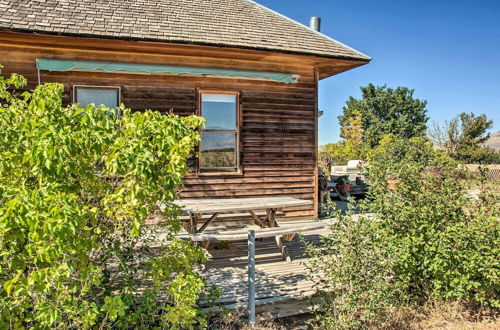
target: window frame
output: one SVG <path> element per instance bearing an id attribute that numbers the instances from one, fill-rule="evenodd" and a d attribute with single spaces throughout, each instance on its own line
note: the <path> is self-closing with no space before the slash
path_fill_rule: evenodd
<path id="1" fill-rule="evenodd" d="M 121 103 L 121 87 L 119 86 L 115 86 L 95 85 L 74 85 L 72 86 L 73 96 L 73 103 L 78 103 L 77 96 L 77 89 L 79 88 L 96 89 L 100 89 L 117 90 L 117 105 L 116 109 L 118 110 L 117 116 L 120 117 L 120 112 L 118 109 Z M 96 106 L 100 106 L 98 105 L 96 104 Z"/>
<path id="2" fill-rule="evenodd" d="M 202 176 L 219 175 L 242 175 L 242 172 L 240 158 L 240 153 L 241 149 L 240 142 L 241 112 L 240 97 L 240 92 L 233 90 L 198 89 L 197 97 L 198 95 L 198 103 L 197 115 L 203 117 L 202 96 L 203 94 L 222 95 L 236 95 L 235 106 L 236 106 L 235 121 L 236 119 L 235 129 L 228 130 L 226 129 L 208 129 L 200 128 L 200 141 L 198 147 L 198 151 L 199 155 L 197 163 L 197 174 Z M 202 167 L 200 160 L 202 149 L 202 134 L 204 131 L 213 132 L 222 132 L 235 133 L 236 135 L 235 149 L 236 155 L 236 167 L 227 168 L 221 167 L 214 168 Z"/>

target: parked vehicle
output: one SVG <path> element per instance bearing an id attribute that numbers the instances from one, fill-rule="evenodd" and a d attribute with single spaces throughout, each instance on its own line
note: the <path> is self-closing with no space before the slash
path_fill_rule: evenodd
<path id="1" fill-rule="evenodd" d="M 330 196 L 333 198 L 341 198 L 339 199 L 344 200 L 351 196 L 365 196 L 368 187 L 367 180 L 367 171 L 363 167 L 363 161 L 359 160 L 349 160 L 346 166 L 333 166 L 330 173 L 330 178 L 328 186 L 330 191 Z"/>

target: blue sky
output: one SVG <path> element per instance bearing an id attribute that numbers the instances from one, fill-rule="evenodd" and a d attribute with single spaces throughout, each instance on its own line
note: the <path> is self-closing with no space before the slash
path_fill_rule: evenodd
<path id="1" fill-rule="evenodd" d="M 323 144 L 339 140 L 339 127 L 337 118 L 349 96 L 360 97 L 359 87 L 372 83 L 379 85 L 386 84 L 391 87 L 404 86 L 415 89 L 415 97 L 427 100 L 430 122 L 448 120 L 462 112 L 484 113 L 495 122 L 492 132 L 500 130 L 500 1 L 492 0 L 419 0 L 390 0 L 372 1 L 368 0 L 346 1 L 331 0 L 327 1 L 281 0 L 256 0 L 262 4 L 307 26 L 310 16 L 320 16 L 322 20 L 321 32 L 334 38 L 372 57 L 370 64 L 323 80 L 320 84 L 319 106 L 325 113 L 319 120 L 319 143 Z"/>

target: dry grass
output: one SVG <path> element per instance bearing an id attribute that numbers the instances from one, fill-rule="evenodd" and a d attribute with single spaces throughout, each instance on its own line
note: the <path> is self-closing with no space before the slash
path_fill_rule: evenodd
<path id="1" fill-rule="evenodd" d="M 484 308 L 480 309 L 468 306 L 458 303 L 432 303 L 419 308 L 400 308 L 389 313 L 387 322 L 380 327 L 380 329 L 394 330 L 399 329 L 422 330 L 424 329 L 435 330 L 439 329 L 446 330 L 485 329 L 485 330 L 494 329 L 500 329 L 500 315 L 498 310 L 488 309 Z"/>
<path id="2" fill-rule="evenodd" d="M 418 308 L 401 308 L 388 312 L 386 322 L 377 328 L 381 330 L 425 330 L 487 330 L 500 329 L 500 311 L 491 309 L 481 309 L 475 308 L 458 303 L 434 303 Z M 310 314 L 305 314 L 272 321 L 260 322 L 255 325 L 254 330 L 297 330 L 314 329 L 314 316 Z M 229 330 L 238 329 L 249 330 L 251 329 L 246 322 L 245 314 L 238 315 L 230 314 L 220 318 L 212 324 L 212 329 Z"/>
<path id="3" fill-rule="evenodd" d="M 243 313 L 237 314 L 231 313 L 227 313 L 229 314 L 224 314 L 212 320 L 210 327 L 210 329 L 225 330 L 241 329 L 242 330 L 283 330 L 288 329 L 279 324 L 279 321 L 269 321 L 257 322 L 254 327 L 250 327 L 246 322 L 246 315 Z"/>

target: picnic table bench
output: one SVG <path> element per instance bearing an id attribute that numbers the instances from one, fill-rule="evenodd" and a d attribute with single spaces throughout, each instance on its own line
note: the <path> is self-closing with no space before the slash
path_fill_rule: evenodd
<path id="1" fill-rule="evenodd" d="M 283 259 L 289 259 L 285 244 L 285 240 L 291 240 L 298 233 L 322 228 L 323 224 L 318 221 L 294 225 L 292 224 L 281 227 L 276 218 L 277 213 L 288 207 L 304 206 L 311 205 L 312 201 L 299 199 L 291 197 L 259 197 L 255 198 L 235 198 L 213 199 L 194 199 L 178 200 L 174 202 L 182 209 L 184 215 L 188 216 L 188 220 L 183 222 L 187 233 L 179 235 L 180 238 L 190 239 L 197 242 L 200 242 L 203 247 L 207 248 L 210 242 L 244 240 L 247 236 L 247 228 L 243 227 L 236 230 L 225 227 L 217 227 L 217 230 L 210 230 L 206 233 L 204 233 L 208 226 L 214 222 L 220 214 L 243 213 L 247 213 L 258 227 L 255 231 L 256 238 L 275 237 Z M 265 216 L 261 216 L 257 211 L 265 210 Z M 206 219 L 205 223 L 199 226 L 199 221 Z"/>

